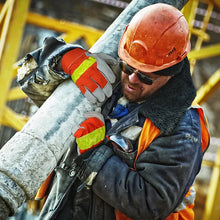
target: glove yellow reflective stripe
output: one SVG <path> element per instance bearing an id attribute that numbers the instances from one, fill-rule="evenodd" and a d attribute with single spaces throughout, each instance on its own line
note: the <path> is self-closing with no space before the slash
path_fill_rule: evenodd
<path id="1" fill-rule="evenodd" d="M 80 150 L 87 150 L 89 148 L 93 147 L 101 142 L 105 137 L 105 126 L 98 128 L 95 130 L 81 137 L 77 138 L 77 144 Z"/>
<path id="2" fill-rule="evenodd" d="M 93 57 L 89 57 L 83 61 L 79 66 L 79 67 L 74 70 L 71 77 L 72 77 L 72 79 L 75 83 L 81 76 L 82 75 L 83 75 L 85 71 L 89 69 L 96 61 L 97 60 Z"/>
<path id="3" fill-rule="evenodd" d="M 78 87 L 82 93 L 85 95 L 87 99 L 93 103 L 99 102 L 103 102 L 106 97 L 110 97 L 112 93 L 112 83 L 114 83 L 116 78 L 112 70 L 105 61 L 102 57 L 108 55 L 100 55 L 91 53 L 88 51 L 78 48 L 68 51 L 62 58 L 62 62 L 61 63 L 63 71 L 67 74 L 70 75 L 73 81 Z"/>
<path id="4" fill-rule="evenodd" d="M 88 150 L 92 148 L 97 146 L 100 142 L 104 140 L 105 136 L 105 128 L 104 119 L 102 115 L 96 111 L 92 112 L 89 112 L 85 114 L 85 118 L 86 116 L 88 118 L 83 122 L 80 125 L 78 129 L 74 134 L 79 150 L 80 153 L 83 153 Z"/>

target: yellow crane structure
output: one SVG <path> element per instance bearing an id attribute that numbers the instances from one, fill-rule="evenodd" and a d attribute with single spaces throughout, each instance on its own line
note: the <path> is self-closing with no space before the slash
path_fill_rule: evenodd
<path id="1" fill-rule="evenodd" d="M 89 49 L 94 44 L 103 33 L 104 31 L 94 28 L 64 20 L 60 20 L 31 12 L 29 11 L 30 1 L 32 0 L 6 0 L 4 4 L 0 5 L 0 79 L 0 130 L 2 125 L 5 126 L 10 127 L 17 131 L 21 129 L 28 120 L 28 117 L 21 114 L 17 113 L 12 109 L 7 106 L 8 102 L 26 98 L 26 95 L 21 91 L 19 87 L 12 87 L 12 81 L 16 78 L 18 63 L 17 59 L 23 35 L 23 31 L 26 24 L 30 24 L 36 26 L 55 31 L 61 33 L 61 37 L 67 42 L 73 42 L 79 39 L 83 38 Z M 191 72 L 194 72 L 194 68 L 198 60 L 212 58 L 220 55 L 220 43 L 208 44 L 204 47 L 204 42 L 206 43 L 210 41 L 210 36 L 207 32 L 207 28 L 211 18 L 214 8 L 220 9 L 220 0 L 189 0 L 188 4 L 183 8 L 183 12 L 188 22 L 190 30 L 190 35 L 196 37 L 195 44 L 188 56 L 191 66 Z M 214 161 L 211 162 L 204 159 L 203 166 L 212 166 L 212 174 L 207 196 L 202 220 L 215 220 L 220 219 L 220 147 Z M 220 85 L 220 68 L 213 73 L 209 73 L 210 76 L 206 83 L 200 87 L 197 92 L 196 101 L 200 104 L 204 103 L 216 92 Z M 200 27 L 195 27 L 194 24 L 198 7 L 200 3 L 206 6 Z"/>

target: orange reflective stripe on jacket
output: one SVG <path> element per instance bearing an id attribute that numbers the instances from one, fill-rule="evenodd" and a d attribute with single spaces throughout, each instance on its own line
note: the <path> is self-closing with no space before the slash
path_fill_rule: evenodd
<path id="1" fill-rule="evenodd" d="M 35 196 L 35 200 L 40 200 L 44 198 L 47 194 L 48 189 L 51 182 L 51 180 L 54 174 L 54 172 L 53 170 L 43 183 L 38 191 Z"/>
<path id="2" fill-rule="evenodd" d="M 204 153 L 207 148 L 208 147 L 210 138 L 208 130 L 208 123 L 207 119 L 204 114 L 203 110 L 195 101 L 192 103 L 192 107 L 197 109 L 197 110 L 199 114 L 201 130 L 201 140 L 202 144 L 201 149 L 202 147 L 202 153 L 203 151 Z"/>
<path id="3" fill-rule="evenodd" d="M 139 140 L 137 155 L 135 160 L 135 164 L 137 159 L 142 152 L 146 150 L 146 149 L 159 134 L 160 132 L 160 130 L 147 118 L 145 121 Z"/>
<path id="4" fill-rule="evenodd" d="M 201 135 L 202 141 L 201 139 L 202 143 L 202 146 L 201 146 L 203 153 L 204 153 L 207 148 L 209 144 L 210 136 L 209 138 L 209 133 L 207 127 L 208 126 L 207 119 L 206 119 L 202 110 L 203 109 L 198 108 L 200 109 L 197 109 L 199 113 L 200 119 L 201 133 L 203 134 Z"/>
<path id="5" fill-rule="evenodd" d="M 135 166 L 135 164 L 138 157 L 151 143 L 155 138 L 159 135 L 160 131 L 157 127 L 155 127 L 153 123 L 147 118 L 144 123 L 141 134 L 139 140 L 137 155 L 134 164 L 134 168 Z M 116 220 L 132 220 L 132 219 L 128 217 L 124 214 L 118 210 L 116 210 Z"/>
<path id="6" fill-rule="evenodd" d="M 194 218 L 194 210 L 193 212 L 195 194 L 192 193 L 194 188 L 193 185 L 189 190 L 184 199 L 180 205 L 175 212 L 171 213 L 165 220 L 193 220 Z M 140 136 L 137 154 L 135 161 L 135 164 L 137 159 L 142 152 L 147 149 L 147 148 L 158 135 L 159 135 L 160 131 L 149 119 L 146 119 Z M 209 140 L 208 123 L 206 119 L 202 109 L 197 103 L 193 102 L 192 108 L 196 108 L 198 112 L 200 120 L 201 132 L 201 144 L 202 152 L 204 152 L 208 146 L 209 144 Z M 131 220 L 133 219 L 129 218 L 119 211 L 117 209 L 116 214 L 116 219 L 119 220 Z"/>
<path id="7" fill-rule="evenodd" d="M 194 207 L 195 191 L 194 186 L 191 186 L 189 190 L 183 200 L 181 204 L 177 207 L 175 211 L 168 216 L 165 220 L 193 220 L 194 218 L 194 213 L 193 209 Z"/>

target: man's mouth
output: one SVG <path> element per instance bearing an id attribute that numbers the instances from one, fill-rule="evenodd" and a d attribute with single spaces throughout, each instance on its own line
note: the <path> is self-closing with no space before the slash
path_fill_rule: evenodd
<path id="1" fill-rule="evenodd" d="M 126 89 L 130 92 L 135 92 L 136 90 L 136 88 L 128 83 L 126 87 Z"/>
<path id="2" fill-rule="evenodd" d="M 127 85 L 127 89 L 132 91 L 136 89 L 128 83 Z"/>

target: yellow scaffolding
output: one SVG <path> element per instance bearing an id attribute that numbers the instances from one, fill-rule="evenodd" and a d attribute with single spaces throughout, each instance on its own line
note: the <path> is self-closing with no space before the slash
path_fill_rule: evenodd
<path id="1" fill-rule="evenodd" d="M 22 38 L 23 30 L 26 20 L 29 4 L 29 0 L 20 1 L 12 0 L 7 0 L 2 8 L 0 16 L 1 31 L 0 46 L 0 94 L 1 92 L 0 101 L 0 124 L 10 126 L 16 129 L 21 129 L 23 125 L 27 122 L 27 118 L 14 112 L 14 111 L 6 107 L 7 100 L 10 89 L 11 84 L 13 77 L 13 65 L 16 61 L 19 50 L 19 46 Z"/>
<path id="2" fill-rule="evenodd" d="M 207 197 L 205 203 L 205 209 L 204 211 L 202 220 L 216 220 L 220 219 L 220 148 L 219 146 L 214 164 L 211 164 L 212 169 L 212 173 L 210 182 L 208 190 Z M 203 165 L 210 166 L 210 164 L 206 164 L 205 160 Z"/>
<path id="3" fill-rule="evenodd" d="M 17 73 L 17 58 L 24 28 L 26 23 L 62 33 L 61 37 L 67 42 L 73 42 L 78 39 L 83 38 L 87 44 L 89 49 L 94 44 L 103 33 L 103 31 L 90 27 L 62 20 L 59 20 L 34 13 L 28 12 L 30 3 L 30 0 L 17 1 L 15 0 L 6 0 L 4 4 L 0 8 L 0 31 L 1 35 L 0 42 L 0 115 L 0 126 L 3 125 L 14 128 L 16 130 L 20 130 L 27 121 L 28 117 L 22 115 L 7 107 L 7 102 L 24 98 L 27 96 L 17 87 L 11 88 L 11 84 Z M 220 8 L 220 4 L 219 0 L 190 0 L 184 8 L 183 12 L 188 22 L 190 30 L 190 35 L 193 35 L 197 37 L 195 46 L 188 55 L 191 66 L 191 71 L 193 71 L 197 60 L 218 56 L 220 55 L 220 43 L 206 46 L 203 46 L 203 42 L 210 42 L 210 37 L 206 30 L 212 13 L 215 6 Z M 220 219 L 220 213 L 219 209 L 220 203 L 220 184 L 220 166 L 220 149 L 217 154 L 216 160 L 213 166 L 213 171 L 204 213 L 203 220 L 213 220 Z M 199 104 L 206 102 L 216 91 L 219 87 L 220 75 L 220 68 L 214 73 L 210 73 L 210 77 L 205 84 L 198 88 L 196 100 Z M 201 28 L 194 28 L 194 22 L 199 2 L 207 5 L 206 13 L 203 19 L 203 24 Z"/>
<path id="4" fill-rule="evenodd" d="M 219 0 L 190 0 L 184 8 L 183 12 L 188 22 L 190 30 L 190 35 L 194 35 L 198 37 L 194 46 L 188 55 L 189 60 L 191 65 L 191 72 L 193 73 L 195 65 L 197 60 L 218 56 L 220 55 L 220 43 L 214 44 L 215 45 L 202 46 L 203 42 L 209 42 L 211 37 L 207 34 L 206 30 L 212 14 L 214 7 L 220 8 L 220 4 Z M 220 146 L 216 157 L 213 165 L 207 161 L 203 161 L 203 166 L 211 166 L 213 170 L 212 173 L 205 204 L 205 208 L 202 220 L 215 220 L 220 219 Z M 197 95 L 195 100 L 200 104 L 202 104 L 205 102 L 216 92 L 220 85 L 220 68 L 214 73 L 210 73 L 210 76 L 206 83 L 200 87 L 197 91 Z M 206 12 L 203 18 L 202 25 L 201 29 L 197 29 L 193 26 L 196 16 L 196 12 L 200 2 L 207 6 Z"/>
<path id="5" fill-rule="evenodd" d="M 183 11 L 184 15 L 186 18 L 188 22 L 190 30 L 190 35 L 196 35 L 197 37 L 196 43 L 194 49 L 193 47 L 188 56 L 191 66 L 191 71 L 193 74 L 194 67 L 196 63 L 197 59 L 198 60 L 204 59 L 220 55 L 220 43 L 219 43 L 212 45 L 206 46 L 202 46 L 202 43 L 210 40 L 210 36 L 206 33 L 207 26 L 210 20 L 210 18 L 214 8 L 214 6 L 219 7 L 220 5 L 219 1 L 217 0 L 190 0 L 184 8 Z M 218 88 L 220 85 L 220 69 L 218 70 L 217 70 L 215 74 L 209 74 L 211 75 L 208 81 L 199 89 L 198 88 L 197 94 L 196 101 L 200 104 L 204 103 Z M 202 3 L 207 5 L 207 8 L 205 16 L 204 16 L 201 29 L 197 29 L 193 27 L 194 22 L 196 15 L 196 11 L 198 7 L 200 1 Z"/>

